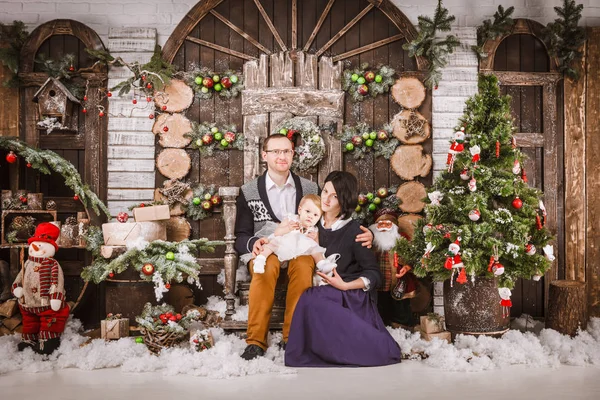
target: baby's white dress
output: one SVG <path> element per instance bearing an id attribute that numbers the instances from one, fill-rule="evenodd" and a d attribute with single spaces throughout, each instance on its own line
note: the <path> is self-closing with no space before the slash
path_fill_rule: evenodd
<path id="1" fill-rule="evenodd" d="M 303 255 L 311 255 L 317 253 L 325 253 L 326 249 L 322 247 L 314 240 L 307 236 L 307 233 L 319 230 L 315 227 L 308 228 L 307 232 L 303 233 L 299 230 L 295 230 L 281 236 L 275 236 L 273 232 L 279 224 L 269 221 L 265 225 L 255 236 L 261 237 L 268 236 L 269 240 L 268 246 L 271 248 L 281 262 L 287 261 Z M 288 216 L 288 219 L 297 221 L 298 215 Z"/>

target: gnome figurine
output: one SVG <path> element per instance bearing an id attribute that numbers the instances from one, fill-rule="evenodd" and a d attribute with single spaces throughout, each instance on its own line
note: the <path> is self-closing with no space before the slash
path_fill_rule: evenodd
<path id="1" fill-rule="evenodd" d="M 58 249 L 56 241 L 60 234 L 60 230 L 56 225 L 49 223 L 41 223 L 36 228 L 34 236 L 28 239 L 29 248 L 28 257 L 12 286 L 12 292 L 17 299 L 23 320 L 22 339 L 18 346 L 19 352 L 30 346 L 37 353 L 49 355 L 60 346 L 60 336 L 64 329 L 66 321 L 69 315 L 69 308 L 65 301 L 64 279 L 62 270 L 59 264 L 53 257 Z"/>

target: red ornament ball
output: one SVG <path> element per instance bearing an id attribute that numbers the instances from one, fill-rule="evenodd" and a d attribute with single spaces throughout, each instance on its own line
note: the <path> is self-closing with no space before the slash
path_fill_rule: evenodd
<path id="1" fill-rule="evenodd" d="M 88 99 L 87 95 L 83 97 L 83 100 L 85 101 L 89 100 Z"/>
<path id="2" fill-rule="evenodd" d="M 99 111 L 99 117 L 104 117 L 105 113 L 101 111 L 100 113 Z"/>
<path id="3" fill-rule="evenodd" d="M 72 64 L 69 68 L 69 71 L 73 72 L 75 70 L 73 65 Z"/>
<path id="4" fill-rule="evenodd" d="M 32 166 L 32 164 L 30 163 L 28 163 L 26 164 L 27 168 L 31 168 Z"/>
<path id="5" fill-rule="evenodd" d="M 166 289 L 170 289 L 171 287 L 170 283 L 166 283 L 165 286 Z"/>
<path id="6" fill-rule="evenodd" d="M 154 119 L 154 114 L 149 114 L 149 119 Z"/>
<path id="7" fill-rule="evenodd" d="M 112 97 L 112 93 L 110 91 L 108 92 L 107 93 L 107 97 Z"/>
<path id="8" fill-rule="evenodd" d="M 23 204 L 27 203 L 27 197 L 23 196 L 20 196 L 19 199 Z"/>
<path id="9" fill-rule="evenodd" d="M 161 107 L 162 111 L 166 111 L 167 110 L 167 106 L 165 105 L 164 105 Z"/>
<path id="10" fill-rule="evenodd" d="M 17 161 L 17 157 L 13 151 L 10 151 L 8 155 L 6 157 L 6 161 L 11 164 L 15 163 Z"/>
<path id="11" fill-rule="evenodd" d="M 82 111 L 82 113 L 85 113 L 83 114 L 87 113 L 87 109 L 85 108 L 83 108 Z"/>
<path id="12" fill-rule="evenodd" d="M 146 76 L 144 75 L 141 76 L 142 81 L 145 81 L 146 80 Z"/>
<path id="13" fill-rule="evenodd" d="M 111 278 L 115 277 L 114 276 L 114 273 L 112 272 L 110 272 L 108 276 Z"/>
<path id="14" fill-rule="evenodd" d="M 80 200 L 79 199 L 79 197 L 77 194 L 73 196 L 73 199 L 76 201 Z"/>
<path id="15" fill-rule="evenodd" d="M 152 84 L 150 83 L 149 82 L 146 86 L 147 89 L 151 89 L 152 88 Z"/>
<path id="16" fill-rule="evenodd" d="M 145 204 L 144 203 L 140 203 L 139 207 L 143 208 L 144 206 L 145 208 Z"/>
<path id="17" fill-rule="evenodd" d="M 128 213 L 124 212 L 119 212 L 117 216 L 117 221 L 121 223 L 125 223 L 128 219 L 129 217 Z"/>
<path id="18" fill-rule="evenodd" d="M 152 100 L 153 99 L 149 96 L 146 98 L 147 102 L 151 102 Z"/>
<path id="19" fill-rule="evenodd" d="M 143 265 L 142 269 L 142 273 L 147 276 L 149 276 L 153 274 L 155 270 L 155 269 L 154 265 L 150 263 L 147 263 Z"/>
<path id="20" fill-rule="evenodd" d="M 137 104 L 137 99 L 133 99 L 132 102 L 134 105 Z"/>
<path id="21" fill-rule="evenodd" d="M 512 201 L 512 205 L 515 209 L 519 209 L 522 208 L 523 204 L 522 200 L 518 197 L 517 197 Z"/>
<path id="22" fill-rule="evenodd" d="M 169 130 L 168 126 L 164 126 L 163 129 L 164 132 L 168 132 Z"/>

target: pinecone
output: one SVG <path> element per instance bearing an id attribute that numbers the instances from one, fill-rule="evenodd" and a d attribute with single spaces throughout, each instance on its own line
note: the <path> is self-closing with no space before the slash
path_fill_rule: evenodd
<path id="1" fill-rule="evenodd" d="M 67 217 L 65 221 L 65 225 L 78 225 L 78 223 L 76 217 L 72 216 L 68 217 Z"/>

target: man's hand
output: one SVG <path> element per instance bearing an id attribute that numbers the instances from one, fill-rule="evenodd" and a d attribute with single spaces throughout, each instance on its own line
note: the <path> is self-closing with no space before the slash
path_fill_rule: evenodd
<path id="1" fill-rule="evenodd" d="M 355 241 L 358 242 L 362 242 L 362 246 L 365 247 L 370 248 L 372 247 L 373 233 L 367 228 L 363 226 L 360 226 L 360 229 L 364 232 L 362 233 L 357 235 Z"/>
<path id="2" fill-rule="evenodd" d="M 412 267 L 409 265 L 404 265 L 395 275 L 397 279 L 401 278 L 407 273 L 412 270 Z"/>
<path id="3" fill-rule="evenodd" d="M 263 250 L 263 246 L 269 242 L 267 238 L 260 238 L 254 243 L 253 248 L 252 255 L 255 257 L 259 255 Z"/>

